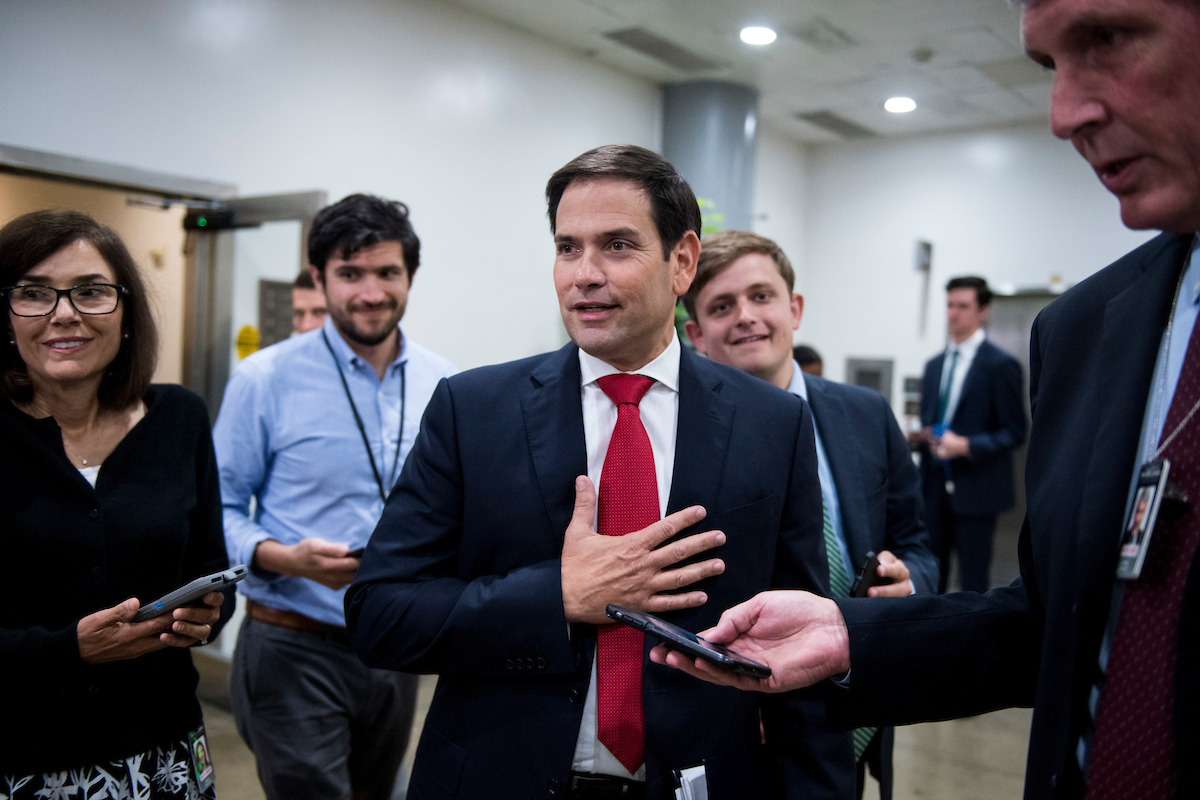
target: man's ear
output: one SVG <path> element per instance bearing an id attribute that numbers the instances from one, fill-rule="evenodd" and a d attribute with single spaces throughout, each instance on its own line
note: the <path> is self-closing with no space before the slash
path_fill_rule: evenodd
<path id="1" fill-rule="evenodd" d="M 683 296 L 691 286 L 696 274 L 701 245 L 699 238 L 694 231 L 688 230 L 676 245 L 673 252 L 675 259 L 674 268 L 672 276 L 672 287 L 676 296 Z"/>
<path id="2" fill-rule="evenodd" d="M 308 267 L 311 277 L 317 290 L 325 294 L 325 288 L 322 271 L 310 263 Z"/>
<path id="3" fill-rule="evenodd" d="M 804 306 L 804 298 L 802 294 L 798 293 L 793 293 L 790 305 L 793 319 L 793 331 L 798 330 L 802 317 Z"/>
<path id="4" fill-rule="evenodd" d="M 684 328 L 687 336 L 695 348 L 702 354 L 707 355 L 707 353 L 704 342 L 704 338 L 701 327 L 694 321 L 690 319 L 685 322 Z"/>

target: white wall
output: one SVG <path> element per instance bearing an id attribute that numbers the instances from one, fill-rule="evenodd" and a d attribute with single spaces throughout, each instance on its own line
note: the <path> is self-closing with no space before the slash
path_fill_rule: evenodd
<path id="1" fill-rule="evenodd" d="M 841 380 L 846 356 L 896 358 L 893 391 L 894 408 L 901 410 L 901 377 L 921 374 L 924 362 L 945 342 L 944 283 L 953 275 L 980 274 L 997 286 L 1047 287 L 1056 273 L 1069 285 L 1078 282 L 1155 234 L 1126 230 L 1119 220 L 1118 206 L 1070 144 L 1055 139 L 1044 124 L 980 132 L 820 146 L 809 149 L 803 267 L 806 308 L 798 339 L 813 344 L 823 354 L 827 376 Z M 914 268 L 916 240 L 930 240 L 934 247 L 924 334 L 919 329 L 923 282 Z"/>
<path id="2" fill-rule="evenodd" d="M 658 146 L 660 103 L 657 87 L 587 62 L 543 41 L 446 5 L 416 0 L 219 0 L 107 0 L 101 4 L 61 0 L 4 0 L 0 10 L 0 142 L 195 177 L 237 183 L 243 195 L 326 188 L 333 200 L 356 190 L 407 201 L 424 248 L 405 325 L 410 335 L 466 367 L 514 358 L 556 347 L 564 340 L 550 279 L 553 251 L 541 196 L 547 177 L 568 159 L 596 145 L 619 142 Z"/>
<path id="3" fill-rule="evenodd" d="M 805 228 L 808 158 L 805 148 L 788 136 L 765 125 L 760 129 L 755 173 L 754 214 L 754 232 L 775 240 L 788 256 L 796 273 L 796 291 L 805 292 L 804 258 L 806 247 Z"/>

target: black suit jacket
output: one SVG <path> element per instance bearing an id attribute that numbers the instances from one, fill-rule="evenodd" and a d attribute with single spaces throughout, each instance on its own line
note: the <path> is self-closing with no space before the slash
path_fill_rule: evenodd
<path id="1" fill-rule="evenodd" d="M 1098 653 L 1109 613 L 1123 514 L 1156 357 L 1190 237 L 1163 234 L 1077 286 L 1044 310 L 1035 322 L 1031 344 L 1032 433 L 1027 463 L 1027 516 L 1019 547 L 1022 578 L 1011 586 L 981 595 L 970 593 L 878 603 L 841 601 L 851 636 L 851 689 L 831 699 L 831 711 L 842 724 L 915 722 L 963 716 L 1011 706 L 1034 706 L 1026 780 L 1026 798 L 1080 798 L 1084 788 L 1074 749 L 1088 722 L 1087 697 L 1098 676 Z M 1175 732 L 1178 798 L 1200 794 L 1200 620 L 1200 582 L 1194 562 L 1185 589 L 1175 676 Z"/>
<path id="2" fill-rule="evenodd" d="M 570 344 L 555 353 L 464 373 L 442 381 L 426 409 L 423 425 L 347 595 L 347 619 L 357 651 L 368 665 L 441 676 L 419 744 L 409 790 L 410 798 L 560 797 L 569 778 L 595 646 L 595 626 L 566 623 L 561 596 L 560 559 L 563 535 L 572 514 L 575 477 L 587 473 L 578 349 Z M 824 593 L 827 579 L 812 424 L 807 404 L 748 375 L 688 354 L 681 355 L 677 443 L 668 513 L 699 503 L 709 514 L 694 530 L 721 529 L 728 542 L 715 551 L 726 561 L 725 573 L 696 585 L 709 595 L 706 606 L 666 616 L 690 631 L 713 626 L 723 610 L 771 586 L 805 587 Z M 766 776 L 748 761 L 759 747 L 759 708 L 765 709 L 769 733 L 788 716 L 773 709 L 783 702 L 706 684 L 645 659 L 643 684 L 648 798 L 673 798 L 672 770 L 707 762 L 711 787 L 723 771 L 738 788 L 712 791 L 712 798 L 757 796 L 747 785 Z M 781 777 L 797 797 L 794 754 L 780 753 Z"/>
<path id="3" fill-rule="evenodd" d="M 966 515 L 996 515 L 1012 507 L 1015 501 L 1011 452 L 1025 441 L 1027 424 L 1021 398 L 1022 378 L 1020 366 L 1014 358 L 984 339 L 980 344 L 963 383 L 960 399 L 948 428 L 970 439 L 970 456 L 951 460 L 950 468 L 956 491 L 948 498 L 954 513 Z M 923 426 L 931 426 L 937 423 L 944 356 L 944 352 L 927 362 L 922 385 L 921 420 Z M 927 492 L 945 478 L 936 470 L 927 446 L 922 452 L 922 476 Z M 931 504 L 937 496 L 926 494 L 926 501 Z"/>
<path id="4" fill-rule="evenodd" d="M 935 594 L 938 580 L 938 562 L 931 550 L 923 520 L 920 482 L 906 441 L 885 398 L 877 392 L 804 375 L 808 399 L 837 490 L 844 536 L 855 569 L 861 566 L 868 552 L 890 551 L 907 564 L 917 593 Z M 833 733 L 827 721 L 823 696 L 812 696 L 812 702 L 804 707 L 803 722 L 796 731 L 798 751 L 811 753 L 814 761 L 805 768 L 810 778 L 807 796 L 813 799 L 856 798 L 856 770 L 851 733 Z M 880 743 L 881 794 L 885 800 L 890 797 L 892 736 L 890 729 L 884 729 Z"/>

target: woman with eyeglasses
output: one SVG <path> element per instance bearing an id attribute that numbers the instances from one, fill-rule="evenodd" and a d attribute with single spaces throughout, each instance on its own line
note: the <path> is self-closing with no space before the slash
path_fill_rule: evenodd
<path id="1" fill-rule="evenodd" d="M 112 230 L 77 212 L 41 211 L 18 218 L 0 230 L 0 290 L 7 314 L 7 335 L 0 349 L 0 542 L 6 603 L 0 604 L 0 798 L 214 797 L 211 767 L 195 754 L 208 751 L 195 690 L 198 679 L 188 649 L 214 637 L 233 606 L 219 593 L 210 593 L 197 605 L 141 622 L 130 621 L 138 608 L 197 577 L 227 568 L 217 473 L 206 409 L 199 397 L 175 385 L 150 385 L 158 344 L 146 290 L 127 248 Z"/>

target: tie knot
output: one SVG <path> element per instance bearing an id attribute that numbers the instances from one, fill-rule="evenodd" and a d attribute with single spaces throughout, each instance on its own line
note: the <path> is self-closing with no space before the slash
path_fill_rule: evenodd
<path id="1" fill-rule="evenodd" d="M 655 383 L 654 379 L 645 376 L 634 374 L 619 373 L 598 378 L 597 383 L 609 398 L 617 405 L 627 404 L 638 405 L 651 386 Z"/>

